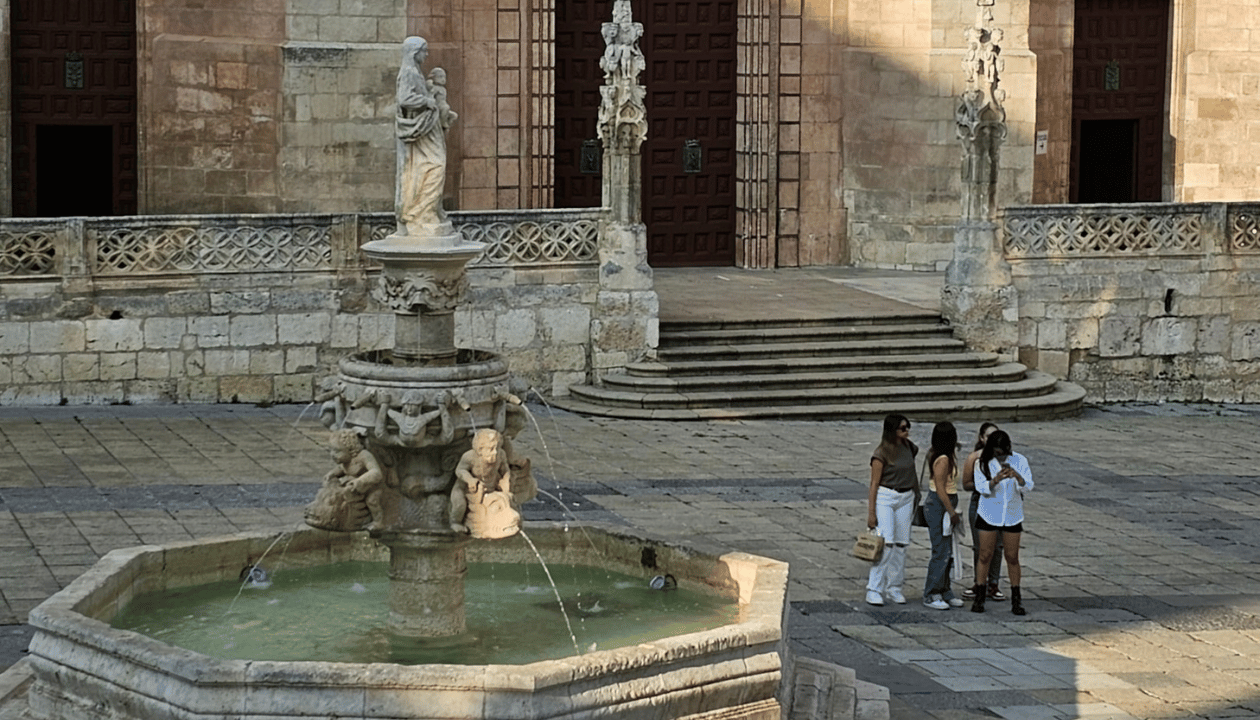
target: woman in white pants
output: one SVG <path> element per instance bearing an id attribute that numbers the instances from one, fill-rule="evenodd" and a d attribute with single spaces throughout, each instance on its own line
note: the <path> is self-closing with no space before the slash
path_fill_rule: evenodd
<path id="1" fill-rule="evenodd" d="M 884 605 L 885 597 L 895 603 L 905 604 L 903 592 L 906 547 L 909 543 L 917 479 L 915 468 L 916 447 L 910 440 L 910 421 L 900 414 L 891 414 L 885 417 L 881 442 L 872 455 L 867 527 L 876 530 L 885 540 L 885 549 L 880 561 L 871 566 L 866 589 L 866 602 L 877 606 Z"/>

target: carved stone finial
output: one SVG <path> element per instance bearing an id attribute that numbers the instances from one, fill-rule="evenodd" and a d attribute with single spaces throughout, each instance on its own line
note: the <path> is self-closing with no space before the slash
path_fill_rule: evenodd
<path id="1" fill-rule="evenodd" d="M 601 88 L 601 101 L 598 120 L 599 136 L 605 146 L 634 151 L 646 140 L 647 128 L 645 100 L 646 90 L 638 81 L 638 76 L 646 67 L 645 59 L 637 43 L 643 34 L 643 24 L 633 21 L 630 0 L 615 0 L 612 22 L 603 23 L 601 31 L 607 46 L 599 64 L 605 75 L 605 83 Z"/>
<path id="2" fill-rule="evenodd" d="M 1004 100 L 1006 92 L 1000 88 L 1000 76 L 1005 67 L 1000 44 L 1004 37 L 1002 29 L 991 27 L 993 19 L 992 12 L 983 6 L 993 4 L 979 0 L 975 26 L 965 29 L 964 36 L 967 46 L 962 62 L 967 81 L 967 89 L 962 93 L 956 113 L 957 133 L 965 147 L 974 141 L 983 126 L 1000 139 L 1006 135 Z"/>

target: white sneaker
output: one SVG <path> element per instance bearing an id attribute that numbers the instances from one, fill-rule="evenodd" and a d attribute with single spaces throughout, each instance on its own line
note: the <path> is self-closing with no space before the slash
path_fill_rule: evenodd
<path id="1" fill-rule="evenodd" d="M 951 607 L 961 607 L 964 605 L 964 601 L 957 597 L 953 597 L 946 601 Z"/>
<path id="2" fill-rule="evenodd" d="M 882 594 L 878 592 L 868 590 L 866 594 L 866 602 L 871 605 L 878 606 L 884 606 L 884 599 Z"/>
<path id="3" fill-rule="evenodd" d="M 888 598 L 897 604 L 906 604 L 906 599 L 900 589 L 891 589 L 887 591 Z"/>
<path id="4" fill-rule="evenodd" d="M 949 610 L 951 605 L 942 599 L 940 595 L 929 595 L 924 598 L 923 606 L 936 610 Z"/>

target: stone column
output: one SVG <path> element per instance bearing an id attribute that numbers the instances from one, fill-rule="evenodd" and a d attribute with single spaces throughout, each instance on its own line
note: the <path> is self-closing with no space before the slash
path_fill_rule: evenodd
<path id="1" fill-rule="evenodd" d="M 601 25 L 607 48 L 599 63 L 605 74 L 597 127 L 603 147 L 602 203 L 611 211 L 600 232 L 600 291 L 591 329 L 592 346 L 591 357 L 593 380 L 653 353 L 657 344 L 659 304 L 647 255 L 646 228 L 641 219 L 641 146 L 647 136 L 645 89 L 637 79 L 647 65 L 638 44 L 644 30 L 641 24 L 633 21 L 629 0 L 615 0 L 612 22 Z"/>
<path id="2" fill-rule="evenodd" d="M 968 83 L 956 110 L 957 135 L 963 147 L 961 215 L 954 234 L 954 256 L 947 268 L 941 300 L 942 314 L 953 324 L 956 336 L 975 349 L 997 352 L 1010 359 L 1017 356 L 1018 328 L 1018 300 L 1010 269 L 999 241 L 996 222 L 996 191 L 1001 145 L 1007 133 L 1003 104 L 1006 92 L 999 88 L 1000 74 L 1004 67 L 1000 45 L 1004 31 L 993 27 L 992 0 L 977 0 L 976 24 L 963 33 L 968 45 L 963 61 Z"/>

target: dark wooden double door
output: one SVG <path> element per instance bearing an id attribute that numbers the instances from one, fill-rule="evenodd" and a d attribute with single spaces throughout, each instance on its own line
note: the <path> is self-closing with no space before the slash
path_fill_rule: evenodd
<path id="1" fill-rule="evenodd" d="M 136 59 L 136 12 L 134 0 L 11 0 L 12 181 L 14 214 L 20 216 L 112 215 L 137 212 Z"/>
<path id="2" fill-rule="evenodd" d="M 643 216 L 647 227 L 649 260 L 653 266 L 733 265 L 735 254 L 735 218 L 736 0 L 635 0 L 634 17 L 646 27 L 641 46 L 648 66 L 642 81 L 647 87 L 648 138 L 643 148 Z M 596 126 L 603 74 L 598 62 L 606 47 L 599 29 L 612 18 L 612 0 L 563 0 L 556 7 L 555 204 L 559 207 L 587 207 L 600 205 L 600 174 L 582 170 L 583 143 L 598 138 Z"/>
<path id="3" fill-rule="evenodd" d="M 1070 201 L 1085 203 L 1118 202 L 1155 202 L 1161 199 L 1170 0 L 1076 0 L 1075 17 Z"/>

